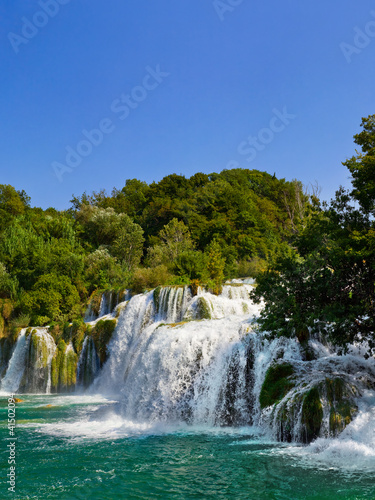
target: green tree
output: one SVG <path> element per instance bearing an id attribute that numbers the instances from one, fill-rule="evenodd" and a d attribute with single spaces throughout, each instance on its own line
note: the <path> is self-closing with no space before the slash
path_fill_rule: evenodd
<path id="1" fill-rule="evenodd" d="M 153 266 L 162 264 L 173 265 L 181 254 L 193 249 L 193 244 L 188 227 L 183 222 L 174 218 L 167 224 L 163 228 L 160 232 L 156 244 L 149 249 L 148 258 L 149 261 Z"/>
<path id="2" fill-rule="evenodd" d="M 121 261 L 129 272 L 136 268 L 139 264 L 142 256 L 144 239 L 143 235 L 143 231 L 141 227 L 133 222 L 131 220 L 126 214 L 122 214 L 121 221 L 121 226 L 118 231 L 116 238 L 111 246 L 111 253 Z"/>
<path id="3" fill-rule="evenodd" d="M 296 336 L 301 340 L 306 340 L 310 331 L 325 331 L 335 343 L 344 347 L 355 340 L 367 340 L 370 350 L 375 348 L 375 302 L 374 298 L 375 278 L 375 234 L 374 221 L 370 215 L 374 203 L 371 189 L 364 181 L 372 172 L 363 167 L 370 165 L 373 148 L 373 118 L 363 120 L 365 133 L 355 136 L 356 142 L 363 146 L 363 153 L 344 163 L 352 172 L 354 189 L 350 194 L 340 187 L 331 203 L 320 205 L 315 202 L 294 240 L 296 252 L 276 259 L 272 267 L 258 277 L 258 285 L 253 294 L 254 299 L 260 301 L 264 297 L 265 305 L 261 320 L 263 327 L 274 335 Z M 356 200 L 360 201 L 361 211 L 351 203 Z"/>
<path id="4" fill-rule="evenodd" d="M 71 320 L 80 313 L 80 298 L 77 289 L 66 276 L 59 276 L 55 274 L 46 274 L 39 277 L 35 284 L 30 291 L 25 293 L 22 298 L 22 306 L 23 310 L 31 315 L 33 320 L 38 324 L 37 318 L 44 317 L 44 322 L 55 321 Z"/>
<path id="5" fill-rule="evenodd" d="M 212 283 L 213 292 L 217 294 L 221 293 L 222 288 L 222 284 L 224 280 L 225 259 L 222 255 L 220 244 L 217 240 L 213 240 L 209 246 L 207 250 L 207 268 L 209 279 Z"/>
<path id="6" fill-rule="evenodd" d="M 375 115 L 371 115 L 366 118 L 362 118 L 361 126 L 364 128 L 359 134 L 354 135 L 354 142 L 362 147 L 362 152 L 358 153 L 343 163 L 349 170 L 352 176 L 352 181 L 353 189 L 352 194 L 355 199 L 358 200 L 362 208 L 368 213 L 375 215 Z"/>

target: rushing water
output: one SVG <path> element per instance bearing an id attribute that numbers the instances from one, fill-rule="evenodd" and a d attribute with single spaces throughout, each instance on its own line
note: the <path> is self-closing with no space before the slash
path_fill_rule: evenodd
<path id="1" fill-rule="evenodd" d="M 129 421 L 119 416 L 119 402 L 98 396 L 27 395 L 17 406 L 17 473 L 16 494 L 7 495 L 4 482 L 6 467 L 2 469 L 1 498 L 30 499 L 144 499 L 203 499 L 216 498 L 247 499 L 371 499 L 375 499 L 375 480 L 371 463 L 363 452 L 346 450 L 336 439 L 336 452 L 331 456 L 323 454 L 316 448 L 276 443 L 265 436 L 255 427 L 221 428 L 206 426 L 193 426 Z M 6 410 L 4 401 L 1 407 L 2 434 L 6 434 L 5 424 Z"/>
<path id="2" fill-rule="evenodd" d="M 322 339 L 312 338 L 309 343 L 309 359 L 297 340 L 280 338 L 272 340 L 254 330 L 253 320 L 260 311 L 249 299 L 250 285 L 226 286 L 218 298 L 200 289 L 194 298 L 188 288 L 167 288 L 134 297 L 120 306 L 118 323 L 108 348 L 110 357 L 101 369 L 93 340 L 89 335 L 85 338 L 77 367 L 77 382 L 75 395 L 31 394 L 15 395 L 23 400 L 17 404 L 17 494 L 12 498 L 23 499 L 59 498 L 64 499 L 236 498 L 241 499 L 375 499 L 375 360 L 363 358 L 362 346 L 353 346 L 346 355 L 340 355 Z M 55 351 L 54 341 L 46 329 L 37 329 L 34 351 L 25 330 L 21 332 L 1 384 L 1 433 L 8 439 L 6 396 L 22 387 L 37 388 L 28 392 L 50 392 L 51 358 Z M 261 408 L 259 396 L 268 368 L 281 362 L 291 365 L 294 371 L 294 385 L 275 407 Z M 323 409 L 323 417 L 319 437 L 307 446 L 298 444 L 304 436 L 303 407 L 304 396 L 313 388 L 319 388 Z M 338 435 L 330 431 L 332 407 L 328 391 L 338 380 L 345 402 L 355 409 L 352 422 Z M 109 304 L 117 301 L 102 296 L 101 313 L 112 319 Z M 6 451 L 1 486 L 6 493 Z M 279 443 L 280 439 L 289 439 L 291 443 Z M 73 345 L 69 343 L 67 351 L 73 352 Z M 88 315 L 90 322 L 99 320 Z"/>

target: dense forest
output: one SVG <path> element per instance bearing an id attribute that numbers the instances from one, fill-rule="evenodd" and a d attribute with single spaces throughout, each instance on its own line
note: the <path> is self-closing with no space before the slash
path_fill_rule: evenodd
<path id="1" fill-rule="evenodd" d="M 236 169 L 208 175 L 198 173 L 188 179 L 181 175 L 169 175 L 157 183 L 148 184 L 135 179 L 127 180 L 124 187 L 108 195 L 103 191 L 72 198 L 70 210 L 30 208 L 30 199 L 24 191 L 20 192 L 8 185 L 0 185 L 0 289 L 2 320 L 0 329 L 2 333 L 24 326 L 67 322 L 81 317 L 90 297 L 99 291 L 129 288 L 136 292 L 166 284 L 204 283 L 216 292 L 225 278 L 255 275 L 275 256 L 289 251 L 291 239 L 301 223 L 308 200 L 299 181 L 287 182 L 266 173 Z"/>
<path id="2" fill-rule="evenodd" d="M 353 190 L 347 192 L 340 188 L 331 203 L 321 203 L 316 195 L 307 196 L 301 183 L 295 180 L 290 182 L 256 170 L 234 169 L 208 175 L 199 172 L 189 178 L 174 173 L 152 184 L 129 178 L 122 189 L 114 189 L 110 195 L 103 191 L 73 197 L 69 210 L 32 208 L 27 194 L 9 185 L 0 185 L 0 336 L 4 338 L 29 325 L 63 324 L 81 318 L 89 300 L 102 290 L 131 288 L 135 294 L 160 285 L 203 284 L 217 294 L 226 278 L 256 276 L 258 285 L 254 294 L 255 300 L 265 299 L 266 305 L 262 319 L 263 327 L 276 335 L 296 336 L 302 341 L 312 329 L 319 330 L 328 324 L 332 340 L 343 345 L 361 335 L 374 347 L 375 216 L 375 114 L 362 120 L 363 131 L 353 137 L 363 151 L 344 163 L 352 175 Z"/>

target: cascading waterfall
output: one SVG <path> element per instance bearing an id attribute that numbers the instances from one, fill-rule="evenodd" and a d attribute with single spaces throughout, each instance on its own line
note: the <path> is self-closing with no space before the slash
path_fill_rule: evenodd
<path id="1" fill-rule="evenodd" d="M 159 297 L 159 302 L 156 314 L 158 321 L 163 321 L 164 320 L 168 322 L 173 323 L 182 321 L 188 302 L 191 297 L 190 289 L 187 287 L 182 288 L 180 287 L 174 288 L 170 287 L 166 287 L 161 289 Z"/>
<path id="2" fill-rule="evenodd" d="M 51 362 L 56 350 L 56 346 L 53 339 L 45 328 L 35 328 L 33 329 L 22 329 L 19 335 L 5 375 L 1 383 L 0 391 L 5 392 L 36 392 L 51 393 Z"/>
<path id="3" fill-rule="evenodd" d="M 92 322 L 96 320 L 101 317 L 105 316 L 112 313 L 116 306 L 122 302 L 130 299 L 130 290 L 124 290 L 116 292 L 112 290 L 108 290 L 103 292 L 99 295 L 100 299 L 99 306 L 95 307 L 93 304 L 93 299 L 91 299 L 87 307 L 84 317 L 84 322 Z M 94 297 L 97 301 L 98 296 Z"/>
<path id="4" fill-rule="evenodd" d="M 30 338 L 26 336 L 26 329 L 22 329 L 18 337 L 17 342 L 8 366 L 5 376 L 1 382 L 0 391 L 3 393 L 15 393 L 18 389 L 22 379 L 25 370 L 27 354 L 29 348 Z"/>
<path id="5" fill-rule="evenodd" d="M 266 430 L 272 438 L 283 441 L 309 442 L 319 437 L 338 436 L 347 425 L 357 418 L 360 399 L 367 389 L 375 389 L 375 371 L 373 359 L 366 360 L 358 350 L 346 355 L 340 355 L 322 339 L 313 338 L 304 346 L 295 339 L 280 338 L 270 341 L 266 335 L 254 330 L 252 319 L 259 314 L 259 309 L 249 299 L 250 285 L 224 285 L 222 294 L 217 297 L 200 288 L 194 298 L 187 288 L 168 287 L 133 298 L 122 314 L 109 349 L 109 359 L 92 386 L 91 391 L 114 395 L 120 400 L 123 417 L 135 421 L 182 421 L 195 424 L 220 425 L 237 425 L 254 424 Z"/>
<path id="6" fill-rule="evenodd" d="M 202 290 L 194 298 L 187 287 L 167 287 L 160 290 L 156 295 L 152 292 L 134 297 L 120 317 L 114 337 L 109 347 L 110 353 L 109 359 L 93 386 L 92 390 L 108 394 L 121 395 L 122 407 L 126 418 L 141 420 L 181 420 L 197 423 L 209 423 L 213 425 L 236 424 L 248 424 L 251 420 L 250 402 L 251 396 L 247 335 L 250 330 L 249 315 L 258 314 L 258 309 L 249 299 L 250 286 L 225 286 L 223 294 L 217 297 Z M 190 321 L 198 318 L 203 302 L 205 315 L 216 320 Z"/>
<path id="7" fill-rule="evenodd" d="M 253 304 L 249 298 L 250 284 L 232 283 L 225 286 L 218 297 L 200 287 L 194 297 L 189 287 L 164 287 L 130 298 L 118 305 L 112 314 L 107 314 L 117 296 L 103 295 L 101 309 L 103 316 L 91 321 L 81 338 L 80 350 L 76 352 L 76 343 L 70 341 L 57 346 L 47 329 L 38 328 L 21 331 L 1 385 L 1 392 L 48 392 L 52 391 L 67 392 L 73 390 L 114 397 L 119 403 L 121 418 L 141 425 L 160 422 L 215 426 L 232 425 L 256 425 L 268 433 L 271 438 L 281 441 L 309 442 L 322 439 L 334 449 L 336 439 L 345 439 L 359 446 L 364 446 L 374 428 L 372 421 L 375 399 L 375 367 L 373 358 L 365 359 L 362 345 L 352 346 L 347 355 L 341 355 L 322 338 L 312 338 L 302 346 L 296 339 L 277 338 L 271 341 L 267 335 L 256 330 L 255 323 L 260 307 Z"/>

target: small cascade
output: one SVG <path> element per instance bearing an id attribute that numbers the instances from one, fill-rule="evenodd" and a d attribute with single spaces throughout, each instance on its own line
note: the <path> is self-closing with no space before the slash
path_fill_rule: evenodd
<path id="1" fill-rule="evenodd" d="M 121 389 L 122 384 L 125 374 L 130 368 L 133 356 L 133 353 L 137 351 L 140 334 L 145 327 L 153 321 L 155 312 L 154 299 L 154 292 L 152 291 L 145 294 L 136 296 L 131 299 L 127 306 L 120 315 L 117 327 L 113 338 L 109 346 L 110 355 L 99 376 L 94 382 L 93 389 L 105 392 L 108 388 L 110 392 Z"/>
<path id="2" fill-rule="evenodd" d="M 101 317 L 111 313 L 113 308 L 112 307 L 112 303 L 114 295 L 115 294 L 111 291 L 107 291 L 109 292 L 104 292 L 102 295 L 101 300 L 98 317 Z"/>
<path id="3" fill-rule="evenodd" d="M 80 390 L 85 389 L 91 384 L 95 377 L 98 373 L 100 368 L 100 364 L 98 355 L 96 351 L 93 339 L 89 336 L 86 336 L 83 345 L 81 353 L 79 359 L 77 367 L 77 389 Z"/>
<path id="4" fill-rule="evenodd" d="M 197 296 L 190 302 L 184 315 L 184 319 L 218 319 L 230 316 L 244 316 L 251 317 L 259 312 L 259 306 L 254 305 L 250 298 L 250 292 L 252 288 L 250 285 L 241 285 L 224 285 L 221 294 L 217 296 L 210 293 L 199 287 Z"/>
<path id="5" fill-rule="evenodd" d="M 251 335 L 254 363 L 254 423 L 269 430 L 272 437 L 280 441 L 308 443 L 319 437 L 327 438 L 339 435 L 356 417 L 362 396 L 370 390 L 375 390 L 375 366 L 374 359 L 366 359 L 356 353 L 338 355 L 319 339 L 313 338 L 303 347 L 296 339 L 278 338 L 270 342 L 264 334 Z"/>
<path id="6" fill-rule="evenodd" d="M 92 302 L 93 301 L 90 301 L 87 307 L 84 317 L 84 321 L 86 322 L 90 322 L 94 321 L 98 317 L 96 313 L 95 312 Z"/>
<path id="7" fill-rule="evenodd" d="M 99 294 L 95 294 L 92 296 L 85 313 L 84 320 L 86 322 L 91 322 L 95 321 L 99 318 L 113 313 L 114 309 L 121 303 L 125 301 L 130 300 L 131 294 L 129 290 L 125 290 L 116 292 L 112 290 L 108 290 Z"/>
<path id="8" fill-rule="evenodd" d="M 0 391 L 4 393 L 16 393 L 19 387 L 25 370 L 26 362 L 30 341 L 30 337 L 26 335 L 26 328 L 23 328 L 19 334 L 15 348 L 9 362 L 8 368 L 4 377 L 1 382 Z"/>
<path id="9" fill-rule="evenodd" d="M 159 321 L 165 321 L 169 323 L 176 323 L 182 321 L 187 308 L 187 306 L 192 297 L 190 289 L 188 286 L 183 287 L 177 286 L 175 287 L 165 287 L 161 288 L 159 294 L 157 291 L 158 298 L 156 304 L 156 319 Z"/>

